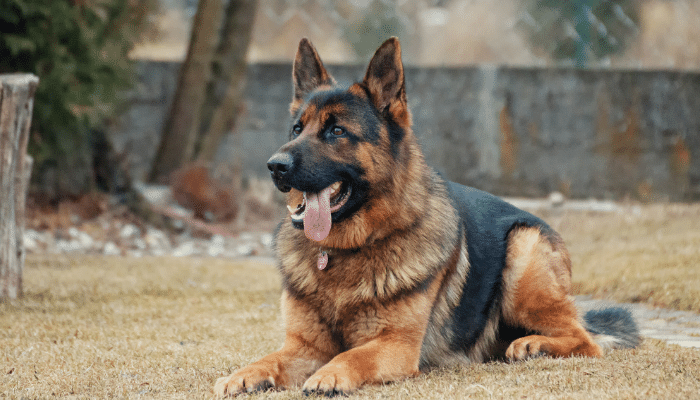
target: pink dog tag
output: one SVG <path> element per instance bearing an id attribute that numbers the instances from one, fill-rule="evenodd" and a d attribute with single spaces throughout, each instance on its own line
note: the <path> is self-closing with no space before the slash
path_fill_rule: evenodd
<path id="1" fill-rule="evenodd" d="M 318 262 L 317 265 L 319 270 L 321 270 L 325 269 L 328 263 L 328 252 L 324 251 L 321 250 L 318 258 Z"/>

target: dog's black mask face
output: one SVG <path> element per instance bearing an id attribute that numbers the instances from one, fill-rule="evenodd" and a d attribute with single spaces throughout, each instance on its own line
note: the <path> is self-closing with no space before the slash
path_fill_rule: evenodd
<path id="1" fill-rule="evenodd" d="M 301 203 L 292 206 L 294 212 L 298 211 L 299 217 L 292 219 L 296 227 L 303 228 L 303 219 L 301 215 L 307 197 L 329 191 L 328 205 L 332 211 L 331 215 L 333 223 L 339 222 L 351 215 L 365 203 L 368 192 L 368 183 L 365 176 L 366 171 L 357 155 L 364 152 L 361 147 L 374 146 L 378 144 L 379 119 L 371 103 L 350 93 L 345 89 L 333 89 L 314 92 L 297 111 L 289 135 L 289 142 L 283 146 L 267 161 L 271 176 L 278 189 L 286 193 L 293 189 L 302 193 Z"/>
<path id="2" fill-rule="evenodd" d="M 302 229 L 306 221 L 324 219 L 337 223 L 351 216 L 367 203 L 371 194 L 369 189 L 387 181 L 393 169 L 393 161 L 398 155 L 398 143 L 403 137 L 403 131 L 389 107 L 395 100 L 405 105 L 403 77 L 398 41 L 391 39 L 377 51 L 362 82 L 344 88 L 338 86 L 326 70 L 312 45 L 306 40 L 301 41 L 294 66 L 294 96 L 290 107 L 293 118 L 289 133 L 289 142 L 282 146 L 268 161 L 268 169 L 277 188 L 283 192 L 290 192 L 288 204 L 294 225 Z"/>

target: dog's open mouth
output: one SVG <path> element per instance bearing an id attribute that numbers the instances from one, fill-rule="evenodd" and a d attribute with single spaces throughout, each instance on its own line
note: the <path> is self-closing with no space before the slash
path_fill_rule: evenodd
<path id="1" fill-rule="evenodd" d="M 345 182 L 338 181 L 329 186 L 317 193 L 313 193 L 303 192 L 303 202 L 294 208 L 288 204 L 287 207 L 291 214 L 292 221 L 297 224 L 303 223 L 305 234 L 310 240 L 320 241 L 324 240 L 329 234 L 332 223 L 332 214 L 342 208 L 347 202 L 352 191 L 351 186 Z"/>

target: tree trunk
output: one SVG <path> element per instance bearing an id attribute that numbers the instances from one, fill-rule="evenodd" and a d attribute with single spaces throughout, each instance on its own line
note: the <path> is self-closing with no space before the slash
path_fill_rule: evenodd
<path id="1" fill-rule="evenodd" d="M 234 125 L 242 105 L 246 81 L 247 64 L 246 57 L 250 41 L 257 5 L 257 0 L 230 0 L 226 12 L 224 24 L 219 45 L 213 61 L 213 75 L 203 113 L 204 121 L 197 158 L 206 162 L 213 161 L 222 138 L 226 132 L 231 130 Z"/>
<path id="2" fill-rule="evenodd" d="M 22 296 L 22 275 L 25 253 L 23 241 L 26 194 L 31 173 L 32 159 L 26 153 L 32 115 L 34 96 L 39 81 L 36 76 L 28 74 L 12 74 L 10 75 L 0 75 L 0 299 L 14 299 Z"/>
<path id="3" fill-rule="evenodd" d="M 160 143 L 148 181 L 161 183 L 166 182 L 172 172 L 179 167 L 192 159 L 200 125 L 200 113 L 205 97 L 205 91 L 211 75 L 211 62 L 217 41 L 223 8 L 221 0 L 200 0 L 193 24 L 187 57 L 181 68 L 177 90 L 166 122 L 160 139 Z"/>

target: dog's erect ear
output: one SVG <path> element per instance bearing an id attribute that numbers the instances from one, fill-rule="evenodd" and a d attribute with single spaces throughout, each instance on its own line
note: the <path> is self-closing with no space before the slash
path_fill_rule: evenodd
<path id="1" fill-rule="evenodd" d="M 293 68 L 294 93 L 292 104 L 292 110 L 303 102 L 303 98 L 321 85 L 334 85 L 335 81 L 325 68 L 315 48 L 308 39 L 304 38 L 300 41 Z"/>
<path id="2" fill-rule="evenodd" d="M 401 50 L 398 38 L 392 37 L 386 41 L 378 48 L 369 64 L 363 83 L 367 86 L 377 109 L 381 112 L 395 100 L 398 100 L 404 104 L 406 103 L 405 80 L 403 66 L 401 58 Z"/>

